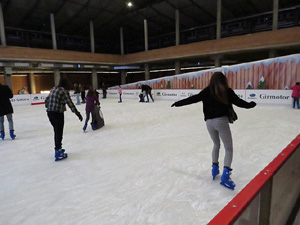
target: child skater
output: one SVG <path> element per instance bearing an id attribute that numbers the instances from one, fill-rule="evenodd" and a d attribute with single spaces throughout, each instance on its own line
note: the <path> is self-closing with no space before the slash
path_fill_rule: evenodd
<path id="1" fill-rule="evenodd" d="M 122 97 L 121 99 L 122 93 L 122 89 L 120 85 L 119 84 L 119 89 L 118 90 L 120 97 L 120 101 L 117 103 L 122 103 Z"/>
<path id="2" fill-rule="evenodd" d="M 92 121 L 91 125 L 93 130 L 97 129 L 94 126 L 96 118 L 95 111 L 95 105 L 100 105 L 100 103 L 95 93 L 96 92 L 91 89 L 90 89 L 87 94 L 86 99 L 86 118 L 85 123 L 83 129 L 84 133 L 86 131 L 88 120 L 89 122 L 90 114 L 92 115 Z"/>
<path id="3" fill-rule="evenodd" d="M 235 120 L 238 118 L 233 110 L 232 104 L 244 108 L 252 108 L 256 106 L 256 102 L 251 102 L 249 103 L 239 98 L 232 89 L 228 87 L 227 79 L 222 72 L 215 72 L 212 76 L 209 85 L 198 94 L 176 102 L 171 105 L 177 107 L 178 107 L 195 103 L 202 101 L 203 105 L 204 118 L 209 133 L 214 145 L 212 152 L 212 173 L 213 181 L 219 173 L 219 159 L 220 137 L 224 145 L 225 149 L 224 168 L 221 178 L 221 182 L 220 184 L 230 189 L 234 190 L 235 184 L 230 178 L 233 153 L 232 138 L 229 125 L 229 121 L 233 122 L 231 117 L 230 119 L 230 112 L 235 115 Z"/>

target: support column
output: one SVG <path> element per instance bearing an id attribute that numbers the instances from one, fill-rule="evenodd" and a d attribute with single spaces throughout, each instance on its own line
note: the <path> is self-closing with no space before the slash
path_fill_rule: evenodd
<path id="1" fill-rule="evenodd" d="M 221 67 L 222 65 L 222 61 L 223 55 L 216 55 L 212 57 L 210 57 L 214 60 L 215 66 L 216 67 Z"/>
<path id="2" fill-rule="evenodd" d="M 150 80 L 150 71 L 149 64 L 145 64 L 145 80 Z"/>
<path id="3" fill-rule="evenodd" d="M 121 72 L 121 82 L 122 86 L 124 84 L 126 84 L 126 72 L 127 71 L 123 70 Z"/>
<path id="4" fill-rule="evenodd" d="M 180 22 L 179 11 L 180 10 L 176 9 L 175 14 L 175 19 L 176 23 L 175 27 L 176 37 L 176 46 L 180 45 Z"/>
<path id="5" fill-rule="evenodd" d="M 34 74 L 35 73 L 31 72 L 29 73 L 30 85 L 31 94 L 36 94 L 36 86 L 35 81 Z"/>
<path id="6" fill-rule="evenodd" d="M 6 46 L 6 42 L 5 31 L 5 26 L 4 22 L 3 13 L 1 2 L 0 3 L 0 31 L 1 45 Z"/>
<path id="7" fill-rule="evenodd" d="M 94 34 L 94 30 L 93 21 L 90 21 L 90 35 L 91 49 L 91 53 L 95 53 L 95 43 Z"/>
<path id="8" fill-rule="evenodd" d="M 59 85 L 60 77 L 60 70 L 58 69 L 54 69 L 54 82 L 55 86 L 58 86 Z"/>
<path id="9" fill-rule="evenodd" d="M 93 90 L 98 89 L 98 82 L 97 71 L 98 70 L 94 69 L 92 71 L 92 84 Z"/>
<path id="10" fill-rule="evenodd" d="M 144 23 L 144 31 L 145 45 L 145 51 L 148 51 L 148 32 L 147 21 L 145 18 Z"/>
<path id="11" fill-rule="evenodd" d="M 180 60 L 176 60 L 175 63 L 175 75 L 177 75 L 181 73 Z"/>
<path id="12" fill-rule="evenodd" d="M 216 30 L 216 39 L 220 39 L 221 37 L 221 12 L 222 4 L 222 0 L 217 0 L 217 18 L 216 25 L 217 23 Z"/>
<path id="13" fill-rule="evenodd" d="M 9 86 L 11 90 L 13 90 L 12 81 L 12 68 L 10 67 L 4 67 L 4 81 L 7 86 Z"/>
<path id="14" fill-rule="evenodd" d="M 278 16 L 279 0 L 273 0 L 273 18 L 272 22 L 273 20 L 272 28 L 273 30 L 277 30 L 278 28 Z"/>
<path id="15" fill-rule="evenodd" d="M 221 59 L 220 58 L 216 58 L 215 61 L 215 67 L 221 67 Z"/>
<path id="16" fill-rule="evenodd" d="M 120 47 L 121 55 L 124 55 L 124 42 L 123 33 L 123 29 L 121 26 L 120 31 Z"/>
<path id="17" fill-rule="evenodd" d="M 50 17 L 51 29 L 52 39 L 53 49 L 56 50 L 57 50 L 57 46 L 56 37 L 55 25 L 54 14 L 52 13 L 51 12 Z"/>

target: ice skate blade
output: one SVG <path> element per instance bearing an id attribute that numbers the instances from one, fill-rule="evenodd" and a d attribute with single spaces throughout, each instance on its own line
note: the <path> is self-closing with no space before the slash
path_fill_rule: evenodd
<path id="1" fill-rule="evenodd" d="M 68 154 L 66 152 L 64 157 L 61 157 L 55 158 L 55 161 L 60 161 L 65 159 L 68 158 Z"/>
<path id="2" fill-rule="evenodd" d="M 233 186 L 221 181 L 221 183 L 220 184 L 225 187 L 231 190 L 234 190 L 235 186 L 236 185 Z"/>

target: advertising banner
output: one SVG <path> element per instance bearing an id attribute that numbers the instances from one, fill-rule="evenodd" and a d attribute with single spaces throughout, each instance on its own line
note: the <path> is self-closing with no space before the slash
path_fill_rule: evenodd
<path id="1" fill-rule="evenodd" d="M 178 96 L 179 92 L 178 90 L 167 90 L 164 89 L 160 90 L 156 90 L 152 91 L 152 94 L 154 94 L 154 99 L 161 100 L 178 100 Z"/>
<path id="2" fill-rule="evenodd" d="M 45 100 L 48 95 L 49 94 L 33 94 L 29 95 L 31 96 L 31 105 L 44 104 L 45 102 Z"/>
<path id="3" fill-rule="evenodd" d="M 242 100 L 246 100 L 246 90 L 234 90 L 235 94 L 239 96 L 239 98 L 244 99 Z"/>
<path id="4" fill-rule="evenodd" d="M 119 98 L 119 95 L 118 90 L 114 89 L 110 90 L 107 90 L 107 97 L 110 98 Z"/>
<path id="5" fill-rule="evenodd" d="M 28 95 L 14 95 L 12 99 L 10 99 L 11 101 L 12 105 L 30 105 L 31 103 L 31 97 L 28 93 Z"/>
<path id="6" fill-rule="evenodd" d="M 184 99 L 193 95 L 197 94 L 202 90 L 196 89 L 198 90 L 190 89 L 187 89 L 183 90 L 178 90 L 178 100 Z"/>
<path id="7" fill-rule="evenodd" d="M 288 105 L 292 105 L 292 96 L 291 98 L 292 91 L 290 90 L 246 90 L 246 101 L 253 101 L 257 103 L 268 104 L 277 104 Z"/>
<path id="8" fill-rule="evenodd" d="M 122 98 L 127 99 L 138 99 L 139 97 L 140 92 L 141 92 L 140 90 L 132 89 L 125 89 L 127 90 L 123 90 L 122 93 Z"/>

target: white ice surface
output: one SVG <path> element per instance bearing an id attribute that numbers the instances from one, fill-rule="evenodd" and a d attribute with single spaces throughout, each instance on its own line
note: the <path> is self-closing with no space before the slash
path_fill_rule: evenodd
<path id="1" fill-rule="evenodd" d="M 70 157 L 60 162 L 54 162 L 53 131 L 46 115 L 44 105 L 30 106 L 16 106 L 14 116 L 16 139 L 12 141 L 7 131 L 5 140 L 0 142 L 0 225 L 138 225 L 142 224 L 165 225 L 198 225 L 206 224 L 260 171 L 299 134 L 300 110 L 278 106 L 258 106 L 251 110 L 235 108 L 239 118 L 231 127 L 234 146 L 233 170 L 232 177 L 237 186 L 235 191 L 228 190 L 219 184 L 220 176 L 214 182 L 211 177 L 211 155 L 212 143 L 203 120 L 202 103 L 178 108 L 171 108 L 172 101 L 157 101 L 153 103 L 140 103 L 136 100 L 124 100 L 123 104 L 118 104 L 116 99 L 106 99 L 101 101 L 106 127 L 93 132 L 89 126 L 86 133 L 82 132 L 83 122 L 79 122 L 76 116 L 68 110 L 65 114 L 65 123 L 63 145 Z M 220 153 L 220 166 L 223 166 L 224 149 L 222 145 Z M 77 107 L 85 118 L 84 104 Z M 8 131 L 7 121 L 5 117 L 5 127 Z"/>

